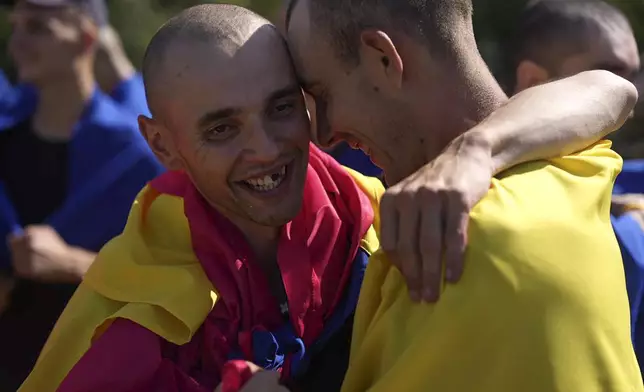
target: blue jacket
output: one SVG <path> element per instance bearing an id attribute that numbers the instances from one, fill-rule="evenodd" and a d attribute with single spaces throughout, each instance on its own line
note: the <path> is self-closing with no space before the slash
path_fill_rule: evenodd
<path id="1" fill-rule="evenodd" d="M 629 214 L 623 216 L 611 218 L 614 230 L 621 250 L 625 273 L 631 313 L 631 326 L 633 342 L 640 366 L 644 368 L 644 228 Z M 623 170 L 617 178 L 614 189 L 614 194 L 644 194 L 644 160 L 624 161 Z"/>
<path id="2" fill-rule="evenodd" d="M 161 173 L 163 169 L 139 133 L 135 118 L 121 108 L 111 99 L 97 89 L 75 128 L 70 146 L 70 161 L 68 177 L 68 196 L 62 206 L 43 223 L 51 225 L 69 244 L 96 252 L 108 241 L 122 231 L 134 198 L 147 182 Z M 28 88 L 24 88 L 19 99 L 10 107 L 16 110 L 0 112 L 0 132 L 28 119 L 32 115 L 36 105 L 36 95 Z M 22 228 L 12 204 L 0 185 L 0 238 L 5 238 L 10 232 L 19 232 Z M 5 241 L 0 241 L 0 268 L 10 268 L 10 258 Z"/>
<path id="3" fill-rule="evenodd" d="M 151 117 L 147 103 L 143 81 L 141 74 L 136 73 L 129 79 L 122 81 L 114 90 L 111 95 L 112 99 L 115 101 L 125 109 L 137 116 L 141 114 Z"/>

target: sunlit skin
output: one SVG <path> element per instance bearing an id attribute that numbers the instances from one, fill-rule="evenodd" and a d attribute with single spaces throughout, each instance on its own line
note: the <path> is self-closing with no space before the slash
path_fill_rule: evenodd
<path id="1" fill-rule="evenodd" d="M 290 52 L 303 86 L 316 100 L 318 140 L 326 145 L 342 139 L 364 150 L 383 171 L 389 188 L 380 202 L 381 245 L 391 263 L 404 275 L 412 301 L 434 302 L 439 298 L 443 280 L 456 284 L 463 272 L 470 208 L 487 193 L 490 178 L 508 163 L 499 165 L 492 156 L 512 145 L 525 149 L 533 135 L 543 135 L 554 129 L 551 120 L 523 122 L 525 118 L 539 117 L 540 111 L 530 112 L 535 106 L 529 91 L 522 99 L 510 103 L 479 54 L 469 11 L 448 13 L 449 32 L 440 32 L 447 50 L 435 50 L 429 40 L 395 27 L 364 28 L 354 33 L 353 58 L 344 59 L 334 42 L 337 38 L 311 15 L 311 0 L 299 0 L 293 8 L 287 31 Z M 505 133 L 521 122 L 529 129 L 534 125 L 551 125 L 523 135 L 509 137 L 517 144 L 500 142 L 513 132 Z M 502 112 L 505 119 L 492 126 L 485 118 L 514 104 L 514 109 Z M 431 173 L 444 172 L 461 168 L 462 181 Z M 552 113 L 564 106 L 576 110 L 563 99 L 562 103 L 541 113 Z M 559 137 L 567 130 L 579 129 L 577 124 L 563 127 Z M 550 103 L 551 93 L 544 93 L 541 104 Z M 479 192 L 473 197 L 463 192 L 465 188 Z M 571 113 L 562 113 L 563 122 Z M 528 154 L 532 160 L 540 156 Z"/>
<path id="2" fill-rule="evenodd" d="M 302 93 L 288 58 L 285 45 L 273 27 L 260 27 L 240 48 L 222 47 L 213 42 L 197 41 L 174 43 L 168 51 L 162 73 L 163 85 L 153 93 L 157 96 L 153 102 L 154 119 L 140 117 L 140 126 L 151 147 L 166 167 L 172 170 L 182 169 L 187 172 L 205 199 L 240 228 L 251 242 L 257 237 L 274 238 L 280 226 L 293 219 L 300 209 L 308 161 L 309 122 Z M 275 191 L 259 192 L 250 188 L 246 181 L 278 173 L 286 165 L 286 177 Z"/>
<path id="3" fill-rule="evenodd" d="M 470 87 L 453 64 L 443 63 L 430 55 L 421 42 L 402 34 L 388 35 L 376 30 L 366 30 L 360 35 L 359 64 L 344 64 L 326 34 L 310 22 L 309 1 L 301 0 L 294 6 L 287 33 L 290 50 L 304 90 L 316 99 L 317 138 L 322 145 L 330 145 L 341 140 L 365 151 L 376 165 L 383 169 L 388 184 L 393 185 L 410 175 L 437 156 L 453 139 L 489 114 L 487 107 L 493 107 L 503 95 L 500 90 L 491 92 L 487 89 L 476 90 Z M 485 65 L 481 60 L 480 64 L 460 64 L 472 70 Z M 465 89 L 477 92 L 464 97 L 462 93 Z M 450 101 L 459 105 L 448 105 Z"/>

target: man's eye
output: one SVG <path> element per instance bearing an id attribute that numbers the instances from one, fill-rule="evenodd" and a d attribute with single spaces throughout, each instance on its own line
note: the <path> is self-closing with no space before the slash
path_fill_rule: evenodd
<path id="1" fill-rule="evenodd" d="M 282 113 L 290 111 L 293 109 L 293 105 L 289 103 L 284 103 L 286 104 L 281 104 L 277 106 L 276 106 L 275 110 L 280 113 Z"/>
<path id="2" fill-rule="evenodd" d="M 216 134 L 220 134 L 228 132 L 233 128 L 229 125 L 221 125 L 213 128 L 212 127 L 211 133 Z"/>
<path id="3" fill-rule="evenodd" d="M 272 115 L 278 118 L 280 118 L 288 116 L 295 111 L 295 104 L 291 102 L 285 102 L 287 103 L 282 103 L 278 104 L 273 108 L 273 112 Z"/>
<path id="4" fill-rule="evenodd" d="M 226 138 L 233 134 L 236 128 L 235 126 L 226 124 L 215 126 L 207 130 L 207 135 L 208 139 L 217 140 L 221 140 Z"/>

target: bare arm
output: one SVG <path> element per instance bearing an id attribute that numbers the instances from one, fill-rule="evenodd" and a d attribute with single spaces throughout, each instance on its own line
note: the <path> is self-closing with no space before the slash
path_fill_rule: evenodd
<path id="1" fill-rule="evenodd" d="M 637 90 L 631 83 L 607 71 L 598 70 L 581 73 L 575 76 L 525 90 L 512 98 L 502 107 L 481 123 L 471 130 L 470 134 L 482 137 L 491 147 L 495 174 L 522 162 L 570 154 L 592 144 L 620 128 L 629 116 L 638 100 Z"/>
<path id="2" fill-rule="evenodd" d="M 511 99 L 484 121 L 458 137 L 434 160 L 406 179 L 388 189 L 381 202 L 381 246 L 387 252 L 392 263 L 399 268 L 405 277 L 413 299 L 435 302 L 440 294 L 442 264 L 445 259 L 446 277 L 449 282 L 457 283 L 462 273 L 470 209 L 488 192 L 491 177 L 512 166 L 529 161 L 567 155 L 591 145 L 617 129 L 625 122 L 637 101 L 637 91 L 631 83 L 606 71 L 588 71 L 569 78 L 525 90 Z"/>

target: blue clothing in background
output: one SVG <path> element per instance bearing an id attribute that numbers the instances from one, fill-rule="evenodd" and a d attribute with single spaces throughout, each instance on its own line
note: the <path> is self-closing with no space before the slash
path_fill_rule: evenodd
<path id="1" fill-rule="evenodd" d="M 619 217 L 610 217 L 620 248 L 624 265 L 625 275 L 630 307 L 632 338 L 635 350 L 640 366 L 644 371 L 644 228 L 629 213 Z M 644 194 L 644 160 L 625 161 L 621 174 L 617 177 L 613 193 L 617 195 L 626 194 Z"/>
<path id="2" fill-rule="evenodd" d="M 111 96 L 114 101 L 125 109 L 137 116 L 141 114 L 151 117 L 147 103 L 144 86 L 142 75 L 139 73 L 135 73 L 132 77 L 121 82 L 112 92 Z"/>
<path id="3" fill-rule="evenodd" d="M 644 194 L 644 159 L 640 160 L 625 160 L 622 171 L 615 181 L 614 194 Z"/>
<path id="4" fill-rule="evenodd" d="M 117 106 L 114 101 L 97 90 L 87 106 L 75 129 L 69 148 L 68 196 L 62 206 L 43 223 L 52 225 L 68 244 L 96 252 L 108 241 L 122 231 L 133 201 L 145 184 L 164 170 L 158 162 L 139 133 L 134 117 Z M 0 238 L 6 238 L 9 233 L 19 231 L 22 227 L 9 197 L 0 188 Z M 0 113 L 0 117 L 6 120 L 0 132 L 31 117 L 32 113 L 26 112 L 25 108 L 35 109 L 35 95 L 23 95 L 20 110 L 12 113 Z M 6 269 L 10 266 L 8 249 L 5 241 L 0 241 L 0 266 Z"/>
<path id="5" fill-rule="evenodd" d="M 368 156 L 361 150 L 351 148 L 347 143 L 340 143 L 330 154 L 341 164 L 363 174 L 363 175 L 380 178 L 382 175 L 382 170 L 374 164 Z"/>
<path id="6" fill-rule="evenodd" d="M 4 102 L 5 99 L 11 94 L 13 89 L 12 85 L 6 75 L 1 69 L 0 72 L 0 102 Z"/>

